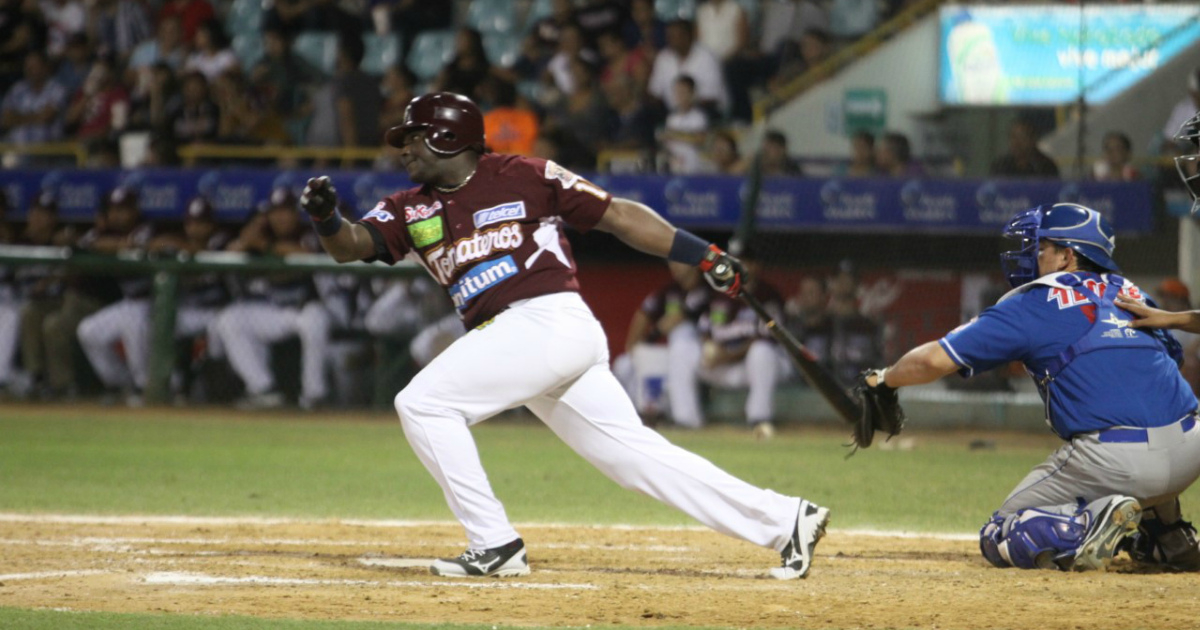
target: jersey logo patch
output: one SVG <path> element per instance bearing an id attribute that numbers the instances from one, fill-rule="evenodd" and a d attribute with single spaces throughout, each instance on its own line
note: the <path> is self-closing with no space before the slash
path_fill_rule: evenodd
<path id="1" fill-rule="evenodd" d="M 1115 328 L 1104 332 L 1101 336 L 1107 338 L 1134 338 L 1138 336 L 1136 330 L 1130 327 L 1131 322 L 1128 320 L 1119 319 L 1115 313 L 1110 315 L 1108 319 L 1102 320 L 1102 323 L 1113 325 Z"/>
<path id="2" fill-rule="evenodd" d="M 436 201 L 430 207 L 423 204 L 405 207 L 405 219 L 406 223 L 412 223 L 433 217 L 432 216 L 443 207 L 440 201 Z"/>
<path id="3" fill-rule="evenodd" d="M 386 204 L 381 201 L 369 212 L 363 217 L 363 220 L 373 218 L 382 223 L 385 223 L 394 220 L 394 215 L 386 210 Z"/>
<path id="4" fill-rule="evenodd" d="M 485 291 L 510 278 L 518 273 L 517 265 L 510 254 L 498 259 L 481 263 L 471 269 L 453 285 L 449 289 L 449 294 L 456 308 L 460 311 L 464 310 L 472 299 Z"/>
<path id="5" fill-rule="evenodd" d="M 578 175 L 550 160 L 547 160 L 544 175 L 546 179 L 553 180 L 557 179 L 561 184 L 564 191 L 571 188 L 581 179 Z"/>
<path id="6" fill-rule="evenodd" d="M 439 241 L 442 240 L 444 234 L 442 224 L 440 217 L 436 217 L 414 223 L 408 226 L 409 231 L 414 243 L 417 248 L 422 248 Z"/>
<path id="7" fill-rule="evenodd" d="M 517 201 L 496 206 L 486 209 L 478 211 L 473 214 L 473 220 L 476 228 L 481 228 L 485 226 L 503 221 L 522 219 L 526 217 L 526 211 L 523 201 Z"/>

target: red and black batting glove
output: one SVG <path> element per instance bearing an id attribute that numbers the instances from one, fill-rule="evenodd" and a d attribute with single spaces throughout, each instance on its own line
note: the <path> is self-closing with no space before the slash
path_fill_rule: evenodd
<path id="1" fill-rule="evenodd" d="M 314 222 L 319 222 L 330 218 L 336 210 L 338 199 L 336 190 L 327 175 L 309 179 L 300 199 L 300 207 L 311 217 Z"/>
<path id="2" fill-rule="evenodd" d="M 741 262 L 716 246 L 710 244 L 701 261 L 698 265 L 709 285 L 716 290 L 734 298 L 739 296 L 744 283 L 745 269 Z"/>

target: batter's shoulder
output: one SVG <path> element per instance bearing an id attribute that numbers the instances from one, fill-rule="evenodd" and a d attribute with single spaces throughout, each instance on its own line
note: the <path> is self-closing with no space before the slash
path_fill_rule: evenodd
<path id="1" fill-rule="evenodd" d="M 521 174 L 544 174 L 547 161 L 543 159 L 512 154 L 502 154 L 490 153 L 480 157 L 480 168 L 486 168 L 501 176 L 511 176 Z"/>

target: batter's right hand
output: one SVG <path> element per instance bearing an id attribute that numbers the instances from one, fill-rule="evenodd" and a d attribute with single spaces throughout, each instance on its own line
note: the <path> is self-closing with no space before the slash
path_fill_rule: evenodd
<path id="1" fill-rule="evenodd" d="M 739 296 L 744 283 L 745 269 L 740 261 L 714 245 L 711 245 L 698 266 L 703 273 L 706 280 L 714 289 L 734 298 Z"/>
<path id="2" fill-rule="evenodd" d="M 319 221 L 327 218 L 336 210 L 338 198 L 336 190 L 327 175 L 309 179 L 300 199 L 301 208 L 313 219 Z"/>

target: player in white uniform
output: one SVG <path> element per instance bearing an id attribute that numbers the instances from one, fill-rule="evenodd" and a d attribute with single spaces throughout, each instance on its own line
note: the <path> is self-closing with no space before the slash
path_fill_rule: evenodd
<path id="1" fill-rule="evenodd" d="M 469 547 L 461 556 L 434 561 L 432 573 L 453 576 L 517 576 L 530 572 L 523 543 L 492 491 L 469 427 L 507 409 L 525 405 L 569 446 L 617 483 L 671 505 L 718 531 L 779 551 L 783 565 L 770 571 L 776 579 L 804 578 L 830 515 L 827 508 L 745 483 L 643 426 L 631 401 L 610 371 L 604 331 L 578 293 L 574 259 L 561 226 L 608 231 L 639 250 L 700 267 L 715 287 L 737 296 L 742 282 L 741 264 L 716 247 L 671 226 L 645 205 L 613 196 L 550 161 L 486 153 L 481 112 L 469 99 L 448 92 L 418 96 L 407 107 L 404 123 L 386 134 L 417 187 L 388 196 L 357 224 L 344 220 L 336 210 L 337 197 L 327 177 L 310 179 L 300 204 L 313 218 L 324 247 L 337 261 L 417 259 L 451 296 L 469 332 L 433 360 L 396 396 L 395 405 L 412 448 L 442 488 L 449 506 L 466 530 Z"/>

